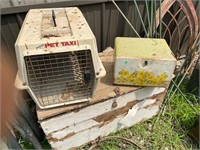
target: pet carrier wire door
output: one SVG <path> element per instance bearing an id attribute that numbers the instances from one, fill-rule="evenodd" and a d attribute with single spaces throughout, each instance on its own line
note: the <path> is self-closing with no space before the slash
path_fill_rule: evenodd
<path id="1" fill-rule="evenodd" d="M 90 100 L 94 93 L 98 80 L 106 74 L 105 70 L 98 56 L 96 41 L 94 36 L 85 19 L 79 9 L 75 7 L 69 8 L 41 9 L 34 9 L 29 11 L 26 17 L 19 35 L 15 45 L 18 67 L 18 73 L 16 79 L 15 86 L 19 89 L 27 89 L 34 100 L 40 108 L 49 108 L 64 105 L 78 103 Z"/>

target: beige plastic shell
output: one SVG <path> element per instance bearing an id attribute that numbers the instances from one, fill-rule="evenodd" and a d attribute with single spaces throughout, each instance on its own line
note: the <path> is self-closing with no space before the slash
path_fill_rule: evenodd
<path id="1" fill-rule="evenodd" d="M 88 24 L 80 10 L 76 7 L 69 7 L 67 8 L 62 8 L 40 9 L 31 9 L 27 14 L 15 44 L 16 55 L 17 59 L 18 67 L 18 71 L 15 83 L 15 87 L 21 90 L 26 89 L 29 93 L 33 99 L 41 109 L 54 107 L 76 103 L 78 103 L 91 100 L 90 98 L 78 100 L 43 106 L 39 103 L 35 95 L 31 89 L 30 89 L 27 77 L 27 72 L 24 59 L 27 56 L 42 55 L 49 54 L 53 54 L 66 52 L 81 51 L 90 50 L 91 52 L 93 65 L 96 79 L 95 83 L 97 84 L 98 80 L 106 75 L 106 72 L 98 55 L 96 40 Z M 95 91 L 96 85 L 93 85 Z M 54 18 L 51 16 L 54 15 Z"/>

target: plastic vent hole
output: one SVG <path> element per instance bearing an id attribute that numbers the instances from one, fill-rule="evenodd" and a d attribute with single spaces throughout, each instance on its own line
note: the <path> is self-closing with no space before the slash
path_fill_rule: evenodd
<path id="1" fill-rule="evenodd" d="M 148 65 L 148 61 L 146 60 L 142 62 L 142 67 L 146 67 Z"/>

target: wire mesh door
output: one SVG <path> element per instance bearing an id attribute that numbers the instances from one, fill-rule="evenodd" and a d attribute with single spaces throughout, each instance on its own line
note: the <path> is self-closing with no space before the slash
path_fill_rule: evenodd
<path id="1" fill-rule="evenodd" d="M 41 106 L 47 106 L 66 102 L 70 101 L 74 101 L 84 99 L 89 99 L 92 95 L 93 91 L 93 87 L 95 80 L 94 66 L 93 65 L 91 51 L 89 50 L 83 50 L 79 51 L 59 53 L 41 55 L 27 56 L 24 58 L 26 66 L 27 73 L 28 83 L 30 87 Z"/>

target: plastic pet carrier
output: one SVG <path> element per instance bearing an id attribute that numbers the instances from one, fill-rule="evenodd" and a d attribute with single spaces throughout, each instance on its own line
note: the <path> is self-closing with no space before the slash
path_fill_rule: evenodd
<path id="1" fill-rule="evenodd" d="M 70 7 L 68 8 L 38 9 L 33 9 L 29 11 L 25 19 L 17 40 L 15 45 L 18 67 L 18 73 L 16 78 L 15 85 L 18 89 L 26 89 L 40 108 L 47 108 L 89 101 L 93 95 L 98 81 L 101 77 L 105 76 L 106 72 L 98 55 L 96 40 L 90 28 L 83 15 L 77 7 Z"/>

